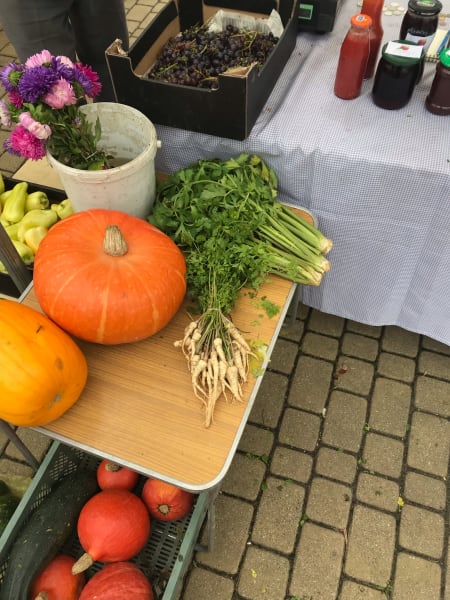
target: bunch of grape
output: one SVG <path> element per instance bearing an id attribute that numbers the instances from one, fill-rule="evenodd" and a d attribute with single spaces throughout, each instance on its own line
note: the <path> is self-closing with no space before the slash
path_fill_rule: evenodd
<path id="1" fill-rule="evenodd" d="M 208 32 L 206 26 L 196 26 L 182 32 L 168 41 L 162 49 L 155 64 L 148 74 L 149 78 L 171 83 L 209 89 L 218 89 L 218 75 L 233 67 L 246 67 L 252 64 L 263 65 L 279 39 L 273 35 L 244 30 L 240 30 L 234 26 L 228 25 L 222 32 L 216 33 Z"/>

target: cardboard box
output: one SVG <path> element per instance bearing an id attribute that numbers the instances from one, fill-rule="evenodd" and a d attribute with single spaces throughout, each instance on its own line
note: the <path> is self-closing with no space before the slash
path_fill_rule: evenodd
<path id="1" fill-rule="evenodd" d="M 298 2 L 294 0 L 242 0 L 238 3 L 221 0 L 172 0 L 159 13 L 127 52 L 123 50 L 120 41 L 116 40 L 106 51 L 106 57 L 115 90 L 117 101 L 135 107 L 149 117 L 153 123 L 239 140 L 245 139 L 249 134 L 295 46 L 298 32 Z M 284 31 L 265 64 L 262 68 L 252 67 L 244 76 L 223 74 L 219 76 L 219 87 L 215 90 L 200 89 L 195 87 L 171 84 L 149 79 L 147 75 L 162 48 L 171 37 L 197 24 L 204 23 L 220 9 L 267 18 L 273 9 L 278 10 L 284 26 Z M 234 4 L 239 4 L 239 10 L 235 9 Z"/>

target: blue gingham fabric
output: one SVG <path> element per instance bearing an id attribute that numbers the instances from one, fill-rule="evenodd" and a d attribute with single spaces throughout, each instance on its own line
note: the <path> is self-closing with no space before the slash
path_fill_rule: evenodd
<path id="1" fill-rule="evenodd" d="M 428 112 L 424 105 L 436 68 L 435 63 L 425 63 L 424 74 L 407 106 L 400 110 L 390 111 L 376 107 L 371 98 L 373 79 L 364 82 L 361 95 L 355 100 L 342 100 L 334 96 L 333 87 L 340 46 L 348 28 L 351 15 L 360 11 L 355 2 L 346 1 L 341 7 L 333 33 L 326 34 L 299 33 L 296 47 L 249 137 L 243 141 L 231 140 L 155 125 L 161 145 L 156 158 L 156 168 L 162 172 L 173 172 L 200 158 L 225 158 L 243 152 L 253 152 L 265 159 L 279 176 L 279 197 L 281 201 L 308 208 L 317 218 L 320 229 L 333 240 L 334 246 L 329 255 L 332 267 L 318 288 L 304 287 L 302 302 L 321 311 L 371 325 L 397 325 L 450 345 L 450 116 L 436 116 Z M 402 16 L 383 15 L 384 42 L 398 38 Z M 444 0 L 444 12 L 450 13 L 450 0 Z M 450 17 L 439 26 L 450 28 Z M 407 0 L 398 0 L 406 8 Z"/>

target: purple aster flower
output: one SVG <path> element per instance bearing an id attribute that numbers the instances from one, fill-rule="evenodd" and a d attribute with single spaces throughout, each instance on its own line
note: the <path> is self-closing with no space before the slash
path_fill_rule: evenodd
<path id="1" fill-rule="evenodd" d="M 46 154 L 44 141 L 37 138 L 23 127 L 19 125 L 11 132 L 9 139 L 4 143 L 4 147 L 11 153 L 20 156 L 22 156 L 27 159 L 36 160 L 42 159 Z"/>
<path id="2" fill-rule="evenodd" d="M 74 75 L 74 65 L 71 60 L 66 57 L 61 56 L 57 56 L 52 59 L 52 69 L 54 69 L 57 74 L 59 78 L 62 78 L 70 82 L 73 82 L 75 78 Z"/>
<path id="3" fill-rule="evenodd" d="M 58 78 L 57 73 L 53 70 L 40 65 L 24 71 L 17 87 L 25 102 L 35 103 L 40 97 L 49 92 Z"/>
<path id="4" fill-rule="evenodd" d="M 23 66 L 11 62 L 0 71 L 0 79 L 1 83 L 7 92 L 13 91 L 16 87 L 21 75 L 23 71 Z"/>

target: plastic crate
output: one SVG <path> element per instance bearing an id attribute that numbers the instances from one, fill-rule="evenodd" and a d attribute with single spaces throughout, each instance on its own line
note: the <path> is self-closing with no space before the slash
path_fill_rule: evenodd
<path id="1" fill-rule="evenodd" d="M 208 508 L 208 493 L 203 493 L 198 496 L 189 515 L 183 519 L 172 522 L 162 522 L 152 519 L 152 530 L 147 546 L 131 561 L 139 566 L 151 582 L 156 600 L 175 600 L 179 596 L 184 576 L 191 561 L 197 539 Z M 82 467 L 95 470 L 100 462 L 99 458 L 54 441 L 48 452 L 0 539 L 0 583 L 3 579 L 7 570 L 9 549 L 22 526 L 26 523 L 33 511 L 50 492 L 53 486 L 58 480 Z M 80 545 L 75 531 L 61 551 L 76 558 L 80 557 L 84 552 Z M 103 563 L 96 562 L 86 573 L 89 577 L 102 568 Z M 142 476 L 135 491 L 139 492 L 145 480 Z"/>

